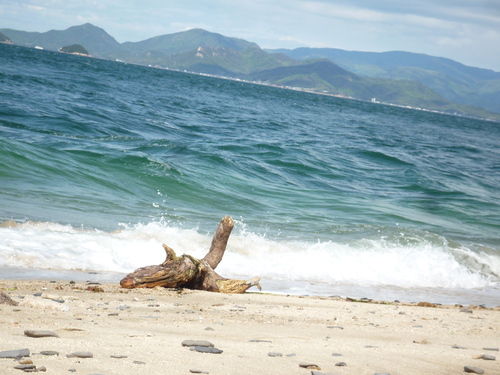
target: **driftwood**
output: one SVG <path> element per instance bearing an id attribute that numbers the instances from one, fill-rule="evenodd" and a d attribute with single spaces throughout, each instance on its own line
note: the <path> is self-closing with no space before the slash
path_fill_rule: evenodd
<path id="1" fill-rule="evenodd" d="M 243 280 L 227 279 L 217 274 L 214 270 L 221 261 L 225 251 L 229 237 L 234 226 L 234 223 L 231 217 L 227 216 L 222 219 L 217 229 L 212 241 L 210 249 L 203 259 L 200 260 L 188 255 L 177 256 L 174 250 L 163 243 L 163 247 L 166 253 L 166 259 L 162 264 L 158 265 L 148 266 L 140 268 L 129 274 L 121 280 L 120 285 L 125 288 L 152 288 L 157 286 L 171 288 L 179 287 L 225 293 L 243 293 L 252 286 L 256 286 L 261 290 L 259 283 L 260 278 L 253 278 L 247 281 Z"/>

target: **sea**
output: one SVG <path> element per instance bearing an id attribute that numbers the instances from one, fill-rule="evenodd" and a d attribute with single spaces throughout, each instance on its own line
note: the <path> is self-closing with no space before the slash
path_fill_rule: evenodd
<path id="1" fill-rule="evenodd" d="M 263 292 L 296 295 L 326 296 L 500 306 L 500 123 L 373 103 L 202 75 L 10 45 L 0 44 L 0 279 L 80 280 L 117 283 L 124 275 L 140 267 L 164 262 L 163 242 L 180 254 L 203 258 L 210 246 L 212 237 L 221 219 L 228 214 L 236 221 L 224 256 L 216 271 L 224 277 L 244 279 L 260 276 Z"/>

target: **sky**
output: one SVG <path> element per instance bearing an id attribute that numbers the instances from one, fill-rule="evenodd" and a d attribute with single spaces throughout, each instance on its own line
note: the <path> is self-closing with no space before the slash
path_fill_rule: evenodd
<path id="1" fill-rule="evenodd" d="M 263 0 L 94 0 L 0 0 L 0 28 L 10 28 L 18 30 L 42 32 L 65 29 L 88 22 L 103 29 L 121 43 L 127 41 L 135 42 L 162 35 L 198 28 L 257 43 L 262 48 L 332 47 L 353 51 L 381 52 L 399 50 L 449 58 L 467 65 L 490 69 L 500 72 L 500 0 Z"/>

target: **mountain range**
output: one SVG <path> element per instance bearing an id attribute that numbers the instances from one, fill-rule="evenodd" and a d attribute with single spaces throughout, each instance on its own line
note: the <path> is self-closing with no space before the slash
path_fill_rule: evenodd
<path id="1" fill-rule="evenodd" d="M 449 59 L 421 54 L 398 51 L 380 53 L 348 51 L 331 48 L 309 48 L 264 50 L 254 43 L 199 29 L 154 37 L 143 41 L 119 43 L 103 29 L 89 23 L 62 30 L 53 30 L 41 33 L 1 28 L 0 33 L 15 44 L 30 47 L 38 46 L 48 50 L 58 51 L 61 47 L 76 44 L 84 46 L 93 57 L 115 60 L 131 63 L 221 76 L 309 90 L 322 93 L 344 96 L 364 100 L 374 100 L 398 105 L 415 107 L 462 115 L 473 116 L 500 121 L 500 73 L 490 70 L 467 66 Z"/>

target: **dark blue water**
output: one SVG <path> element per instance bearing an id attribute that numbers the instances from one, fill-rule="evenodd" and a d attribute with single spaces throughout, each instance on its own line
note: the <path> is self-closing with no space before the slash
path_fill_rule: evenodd
<path id="1" fill-rule="evenodd" d="M 219 273 L 243 276 L 262 276 L 273 291 L 333 294 L 361 290 L 378 295 L 428 293 L 445 300 L 460 299 L 500 303 L 500 124 L 240 82 L 0 44 L 0 222 L 12 220 L 19 226 L 0 229 L 0 260 L 7 278 L 29 271 L 42 278 L 45 270 L 89 270 L 120 273 L 163 260 L 162 241 L 182 252 L 204 255 L 219 219 L 228 214 L 238 221 Z"/>

